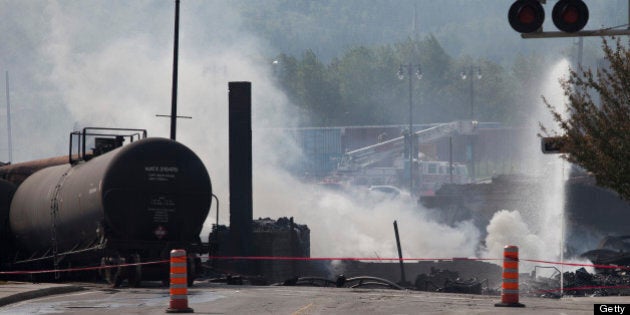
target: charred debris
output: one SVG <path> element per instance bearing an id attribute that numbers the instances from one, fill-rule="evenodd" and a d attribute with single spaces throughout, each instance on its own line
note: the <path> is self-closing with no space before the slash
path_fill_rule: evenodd
<path id="1" fill-rule="evenodd" d="M 244 262 L 235 257 L 229 249 L 229 227 L 215 225 L 209 236 L 210 259 L 204 262 L 204 277 L 207 281 L 239 285 L 247 284 L 256 285 L 312 286 L 325 287 L 406 289 L 428 291 L 479 294 L 498 292 L 491 288 L 500 285 L 501 269 L 498 265 L 465 259 L 449 261 L 406 263 L 405 268 L 410 275 L 417 275 L 413 283 L 400 281 L 398 263 L 380 262 L 310 260 L 310 230 L 308 226 L 294 222 L 293 218 L 282 217 L 277 220 L 269 218 L 260 218 L 252 222 L 252 239 L 253 257 L 258 259 L 246 261 L 246 272 L 239 272 Z M 272 257 L 283 257 L 291 259 L 269 259 Z M 483 275 L 483 280 L 474 275 Z"/>
<path id="2" fill-rule="evenodd" d="M 563 285 L 561 289 L 560 284 L 560 272 L 556 271 L 552 277 L 537 277 L 535 272 L 523 275 L 520 280 L 521 284 L 521 295 L 534 297 L 557 298 L 564 296 L 586 297 L 593 296 L 626 296 L 630 295 L 630 273 L 627 268 L 625 270 L 621 268 L 609 269 L 605 272 L 600 272 L 590 273 L 584 268 L 580 268 L 575 271 L 563 273 Z"/>
<path id="3" fill-rule="evenodd" d="M 402 282 L 397 262 L 382 262 L 310 260 L 310 230 L 307 225 L 296 223 L 292 218 L 282 217 L 276 220 L 269 218 L 260 218 L 252 222 L 252 246 L 255 259 L 247 262 L 245 273 L 237 270 L 242 264 L 228 249 L 229 227 L 215 225 L 209 236 L 210 259 L 204 262 L 204 274 L 200 277 L 206 281 L 238 285 L 310 286 L 338 288 L 372 288 L 452 293 L 500 295 L 501 277 L 501 267 L 496 264 L 467 259 L 457 259 L 445 261 L 421 261 L 414 263 L 405 263 L 405 267 L 413 282 Z M 630 269 L 623 267 L 629 265 L 630 247 L 630 236 L 605 238 L 598 249 L 584 253 L 582 257 L 588 258 L 596 265 L 613 265 L 605 268 L 596 268 L 594 273 L 588 273 L 585 268 L 563 273 L 563 290 L 560 285 L 560 271 L 555 269 L 551 276 L 542 276 L 541 268 L 550 268 L 546 266 L 538 266 L 530 273 L 520 273 L 521 296 L 556 298 L 563 296 L 597 296 L 630 295 Z M 272 257 L 283 257 L 292 259 L 269 259 Z"/>

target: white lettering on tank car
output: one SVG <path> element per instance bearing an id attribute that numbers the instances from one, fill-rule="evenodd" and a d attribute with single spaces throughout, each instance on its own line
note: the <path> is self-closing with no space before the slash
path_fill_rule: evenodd
<path id="1" fill-rule="evenodd" d="M 144 169 L 146 174 L 149 181 L 159 181 L 161 182 L 173 180 L 176 178 L 176 174 L 180 171 L 177 166 L 145 166 Z"/>
<path id="2" fill-rule="evenodd" d="M 148 201 L 148 206 L 147 210 L 150 212 L 153 212 L 153 222 L 158 223 L 165 223 L 169 222 L 169 213 L 172 213 L 176 211 L 176 204 L 174 200 L 170 197 L 166 196 L 152 196 Z"/>

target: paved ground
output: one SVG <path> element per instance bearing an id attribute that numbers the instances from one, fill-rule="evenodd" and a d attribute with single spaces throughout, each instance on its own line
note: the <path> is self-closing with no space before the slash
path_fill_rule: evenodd
<path id="1" fill-rule="evenodd" d="M 189 304 L 197 314 L 252 314 L 256 313 L 279 314 L 462 314 L 530 314 L 534 315 L 551 314 L 593 314 L 595 303 L 617 304 L 630 302 L 629 297 L 589 297 L 556 299 L 528 298 L 520 299 L 525 308 L 500 308 L 493 305 L 501 300 L 498 296 L 455 294 L 398 290 L 268 286 L 264 287 L 248 286 L 233 286 L 204 283 L 196 283 L 195 287 L 189 289 Z M 30 303 L 26 309 L 49 309 L 56 304 L 53 313 L 110 314 L 114 312 L 121 314 L 163 314 L 168 302 L 168 289 L 156 286 L 136 289 L 122 288 L 113 290 L 91 285 L 60 284 L 0 283 L 0 307 L 0 311 L 11 313 Z"/>
<path id="2" fill-rule="evenodd" d="M 8 282 L 0 282 L 0 306 L 2 306 L 18 302 L 50 295 L 61 294 L 83 290 L 81 286 L 62 284 L 40 283 L 9 282 Z"/>

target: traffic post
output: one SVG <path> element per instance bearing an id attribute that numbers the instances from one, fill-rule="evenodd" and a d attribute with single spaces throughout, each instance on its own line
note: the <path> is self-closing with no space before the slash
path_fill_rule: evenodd
<path id="1" fill-rule="evenodd" d="M 165 311 L 168 313 L 192 313 L 195 311 L 188 306 L 187 291 L 187 258 L 186 251 L 182 249 L 175 249 L 170 252 L 170 299 L 169 308 Z"/>
<path id="2" fill-rule="evenodd" d="M 519 282 L 518 265 L 519 261 L 518 254 L 518 246 L 508 245 L 504 247 L 504 255 L 503 264 L 502 281 L 501 302 L 496 304 L 495 307 L 524 307 L 524 304 L 519 303 Z"/>

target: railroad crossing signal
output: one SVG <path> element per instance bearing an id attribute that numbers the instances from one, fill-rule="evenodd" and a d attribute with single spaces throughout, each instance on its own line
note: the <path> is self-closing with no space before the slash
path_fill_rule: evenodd
<path id="1" fill-rule="evenodd" d="M 545 13 L 541 3 L 537 0 L 519 0 L 514 2 L 510 8 L 508 14 L 508 20 L 513 29 L 520 33 L 530 33 L 540 31 L 545 18 Z"/>
<path id="2" fill-rule="evenodd" d="M 508 20 L 513 29 L 520 33 L 523 38 L 542 38 L 565 37 L 588 36 L 605 36 L 630 35 L 630 30 L 615 30 L 611 29 L 591 30 L 582 31 L 589 19 L 589 11 L 587 5 L 581 0 L 559 0 L 554 6 L 551 14 L 553 22 L 559 32 L 543 32 L 542 27 L 545 17 L 545 12 L 543 6 L 547 0 L 517 0 L 511 6 L 508 13 Z"/>
<path id="3" fill-rule="evenodd" d="M 547 0 L 518 0 L 512 4 L 508 13 L 508 17 L 510 24 L 517 32 L 526 33 L 541 32 L 543 23 L 545 18 L 545 13 L 542 4 Z M 560 30 L 564 32 L 574 33 L 582 30 L 587 23 L 589 18 L 589 10 L 585 3 L 581 0 L 560 0 L 554 6 L 552 12 L 552 18 L 555 26 Z"/>
<path id="4" fill-rule="evenodd" d="M 560 0 L 554 7 L 552 13 L 552 18 L 555 26 L 562 31 L 572 33 L 582 30 L 587 23 L 589 18 L 589 11 L 585 3 L 580 0 Z"/>

